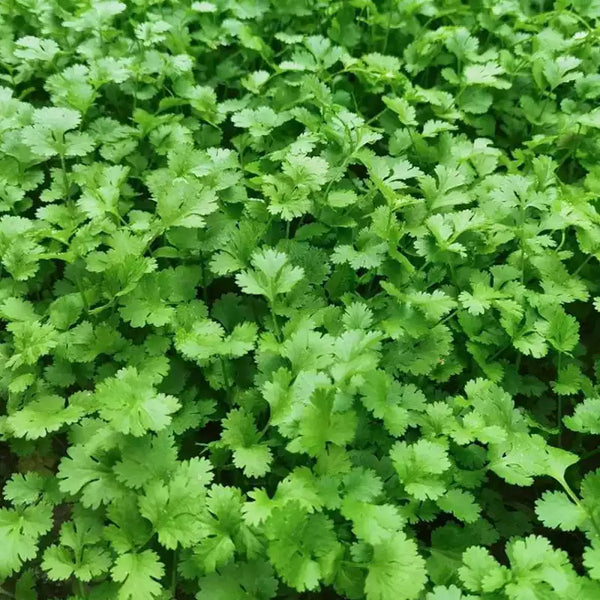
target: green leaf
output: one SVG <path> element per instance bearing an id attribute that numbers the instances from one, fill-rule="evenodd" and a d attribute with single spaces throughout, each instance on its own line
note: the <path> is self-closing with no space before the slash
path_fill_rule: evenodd
<path id="1" fill-rule="evenodd" d="M 490 555 L 489 551 L 481 547 L 474 546 L 467 549 L 464 553 L 462 559 L 463 565 L 458 572 L 460 579 L 467 589 L 476 592 L 490 593 L 498 590 L 503 587 L 509 578 L 509 573 L 507 568 L 501 565 Z"/>
<path id="2" fill-rule="evenodd" d="M 352 521 L 352 528 L 355 535 L 358 539 L 373 545 L 376 545 L 387 539 L 393 538 L 397 533 L 401 531 L 405 523 L 404 519 L 396 507 L 390 504 L 377 505 L 366 502 L 362 502 L 357 500 L 350 499 L 343 502 L 342 513 L 344 517 Z"/>
<path id="3" fill-rule="evenodd" d="M 561 310 L 556 310 L 549 316 L 548 326 L 543 328 L 549 342 L 558 352 L 569 353 L 575 348 L 579 340 L 579 326 L 577 320 L 572 316 L 567 314 Z"/>
<path id="4" fill-rule="evenodd" d="M 407 492 L 419 500 L 436 499 L 445 492 L 446 485 L 443 479 L 438 476 L 444 473 L 451 465 L 447 453 L 447 449 L 441 444 L 428 440 L 422 439 L 410 445 L 405 442 L 397 442 L 392 446 L 390 457 L 398 475 L 399 480 L 405 487 Z"/>
<path id="5" fill-rule="evenodd" d="M 263 106 L 256 109 L 244 109 L 233 115 L 232 120 L 233 124 L 237 127 L 247 129 L 252 137 L 259 138 L 268 135 L 273 129 L 283 124 L 288 118 L 287 113 L 277 113 L 267 106 Z"/>
<path id="6" fill-rule="evenodd" d="M 44 39 L 33 36 L 25 36 L 16 40 L 16 48 L 14 52 L 15 56 L 25 61 L 51 61 L 55 55 L 59 52 L 59 47 L 53 39 Z"/>
<path id="7" fill-rule="evenodd" d="M 539 519 L 548 527 L 560 529 L 564 531 L 571 531 L 577 528 L 587 517 L 584 510 L 579 506 L 575 504 L 562 492 L 545 492 L 541 499 L 537 500 L 536 505 L 536 513 Z"/>
<path id="8" fill-rule="evenodd" d="M 158 535 L 159 542 L 167 548 L 173 549 L 180 545 L 184 547 L 189 547 L 199 542 L 206 534 L 206 526 L 204 522 L 204 511 L 199 509 L 204 503 L 206 495 L 206 487 L 212 479 L 211 466 L 205 459 L 194 458 L 186 462 L 180 463 L 166 483 L 156 480 L 147 485 L 143 494 L 139 499 L 140 514 L 150 521 Z"/>
<path id="9" fill-rule="evenodd" d="M 333 529 L 333 522 L 321 513 L 307 514 L 296 503 L 289 503 L 283 508 L 274 510 L 266 524 L 265 532 L 268 540 L 267 552 L 270 560 L 280 577 L 290 586 L 299 591 L 312 590 L 317 589 L 321 581 L 330 577 L 333 571 L 335 559 L 339 556 L 341 548 Z"/>
<path id="10" fill-rule="evenodd" d="M 416 598 L 424 587 L 427 580 L 425 562 L 418 553 L 415 542 L 399 532 L 394 536 L 373 546 L 373 556 L 369 563 L 364 589 L 367 600 L 390 600 L 394 599 L 405 600 Z"/>
<path id="11" fill-rule="evenodd" d="M 36 472 L 29 472 L 25 474 L 15 473 L 6 483 L 4 487 L 3 494 L 4 498 L 11 501 L 13 505 L 30 504 L 35 504 L 44 490 L 50 482 L 49 479 Z"/>
<path id="12" fill-rule="evenodd" d="M 65 406 L 65 400 L 59 396 L 43 396 L 30 403 L 22 409 L 8 416 L 7 423 L 14 437 L 24 437 L 28 439 L 35 439 L 43 437 L 59 429 L 64 425 L 74 423 L 84 415 L 86 411 L 84 407 L 76 403 Z"/>
<path id="13" fill-rule="evenodd" d="M 328 390 L 316 390 L 312 401 L 302 412 L 298 429 L 298 436 L 289 443 L 287 447 L 291 452 L 305 452 L 312 456 L 318 456 L 327 449 L 328 444 L 343 446 L 351 442 L 355 433 L 357 422 L 356 414 L 352 411 L 335 412 L 334 407 L 334 397 Z"/>
<path id="14" fill-rule="evenodd" d="M 117 558 L 111 570 L 112 579 L 121 584 L 118 593 L 118 600 L 140 600 L 157 597 L 161 594 L 162 587 L 159 581 L 164 574 L 164 567 L 156 553 L 151 550 L 146 550 L 140 553 L 129 553 L 121 555 Z"/>
<path id="15" fill-rule="evenodd" d="M 590 576 L 598 581 L 600 578 L 600 549 L 594 546 L 587 546 L 584 552 L 584 564 Z"/>
<path id="16" fill-rule="evenodd" d="M 469 85 L 479 85 L 501 89 L 507 89 L 511 87 L 509 82 L 499 77 L 505 72 L 497 63 L 491 62 L 481 64 L 474 64 L 466 66 L 464 70 L 464 76 L 465 82 Z"/>
<path id="17" fill-rule="evenodd" d="M 165 228 L 175 227 L 194 228 L 202 228 L 206 226 L 206 217 L 217 209 L 217 199 L 215 190 L 192 178 L 175 177 L 165 170 L 153 172 L 147 179 L 147 184 L 156 203 L 156 211 Z"/>
<path id="18" fill-rule="evenodd" d="M 68 455 L 61 460 L 58 472 L 59 485 L 62 492 L 73 494 L 81 493 L 82 506 L 96 508 L 102 504 L 107 504 L 111 501 L 120 498 L 124 492 L 112 473 L 108 465 L 90 455 L 90 450 L 83 445 L 76 445 L 69 448 Z"/>
<path id="19" fill-rule="evenodd" d="M 241 272 L 236 277 L 236 281 L 244 293 L 264 296 L 272 303 L 278 295 L 289 293 L 304 276 L 304 272 L 302 268 L 290 265 L 286 254 L 270 249 L 254 252 L 251 260 L 253 269 Z"/>
<path id="20" fill-rule="evenodd" d="M 101 382 L 97 387 L 94 396 L 100 416 L 108 422 L 118 431 L 136 436 L 142 436 L 148 430 L 159 431 L 167 427 L 171 420 L 171 414 L 177 411 L 182 406 L 175 397 L 156 392 L 150 378 L 143 373 L 139 373 L 135 367 L 128 367 L 118 371 L 116 375 Z"/>
<path id="21" fill-rule="evenodd" d="M 425 600 L 476 600 L 478 597 L 468 594 L 464 594 L 459 588 L 454 585 L 448 586 L 436 586 L 433 591 L 428 593 Z"/>
<path id="22" fill-rule="evenodd" d="M 274 576 L 272 568 L 269 563 L 262 561 L 253 561 L 251 562 L 240 562 L 223 567 L 216 573 L 203 577 L 199 581 L 200 590 L 196 596 L 196 600 L 247 600 L 250 594 L 257 600 L 269 600 L 275 596 L 278 584 Z"/>
<path id="23" fill-rule="evenodd" d="M 34 572 L 31 570 L 26 570 L 18 579 L 15 585 L 15 600 L 37 600 L 38 596 L 35 587 L 36 580 Z"/>
<path id="24" fill-rule="evenodd" d="M 481 508 L 475 500 L 472 494 L 466 491 L 457 489 L 449 489 L 442 497 L 438 498 L 436 502 L 441 509 L 447 512 L 454 514 L 458 519 L 467 523 L 475 522 L 480 517 Z"/>
<path id="25" fill-rule="evenodd" d="M 583 433 L 600 434 L 600 398 L 585 398 L 582 402 L 576 405 L 573 415 L 568 415 L 563 418 L 565 424 L 569 429 Z"/>
<path id="26" fill-rule="evenodd" d="M 246 476 L 253 477 L 261 477 L 268 472 L 273 458 L 271 450 L 266 443 L 259 441 L 260 437 L 255 425 L 254 418 L 242 409 L 233 409 L 222 422 L 223 429 L 221 440 L 225 446 L 233 451 L 233 462 L 236 467 L 241 468 Z"/>
<path id="27" fill-rule="evenodd" d="M 90 152 L 93 148 L 94 144 L 93 140 L 88 134 L 69 131 L 78 127 L 81 117 L 79 111 L 65 108 L 45 107 L 36 110 L 33 116 L 33 125 L 22 129 L 22 141 L 36 154 L 44 158 L 49 158 L 56 155 L 65 156 L 82 156 Z"/>
<path id="28" fill-rule="evenodd" d="M 5 578 L 9 576 L 14 572 L 19 570 L 24 562 L 34 559 L 37 554 L 39 537 L 50 530 L 52 526 L 52 508 L 48 505 L 40 504 L 20 509 L 14 509 L 0 508 L 0 535 L 3 542 L 0 548 L 0 577 Z"/>
<path id="29" fill-rule="evenodd" d="M 417 125 L 415 109 L 403 98 L 392 97 L 388 96 L 383 96 L 382 100 L 390 110 L 397 114 L 398 118 L 403 125 L 410 126 Z"/>
<path id="30" fill-rule="evenodd" d="M 506 551 L 514 574 L 512 580 L 506 587 L 506 591 L 509 596 L 522 593 L 533 595 L 559 596 L 571 593 L 578 588 L 577 576 L 565 553 L 559 550 L 554 549 L 546 538 L 531 535 L 524 539 L 517 539 L 508 543 Z"/>
<path id="31" fill-rule="evenodd" d="M 81 553 L 77 559 L 67 548 L 60 546 L 50 546 L 44 553 L 42 567 L 46 572 L 50 580 L 67 580 L 72 574 L 81 581 L 90 581 L 93 577 L 97 577 L 108 570 L 112 562 L 110 554 L 106 550 L 96 547 L 89 547 L 82 549 Z"/>

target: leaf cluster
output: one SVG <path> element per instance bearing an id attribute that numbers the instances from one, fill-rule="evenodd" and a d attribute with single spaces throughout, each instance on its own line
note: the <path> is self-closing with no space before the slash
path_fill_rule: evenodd
<path id="1" fill-rule="evenodd" d="M 600 345 L 600 108 L 600 3 L 596 0 L 184 0 L 9 0 L 0 4 L 0 595 L 21 600 L 251 600 L 333 598 L 356 600 L 597 600 L 600 596 Z"/>

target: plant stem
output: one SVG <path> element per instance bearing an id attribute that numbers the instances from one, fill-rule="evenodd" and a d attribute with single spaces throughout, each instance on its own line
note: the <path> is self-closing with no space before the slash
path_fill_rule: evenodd
<path id="1" fill-rule="evenodd" d="M 278 341 L 281 342 L 282 340 L 282 335 L 281 330 L 278 323 L 275 311 L 274 302 L 269 302 L 270 310 L 273 323 L 273 327 L 275 335 Z"/>
<path id="2" fill-rule="evenodd" d="M 576 269 L 572 274 L 574 276 L 579 274 L 579 273 L 588 262 L 593 258 L 593 254 L 589 254 L 586 258 Z"/>
<path id="3" fill-rule="evenodd" d="M 96 314 L 110 307 L 114 304 L 115 299 L 113 297 L 113 299 L 101 305 L 87 311 L 89 315 L 93 314 Z"/>
<path id="4" fill-rule="evenodd" d="M 557 442 L 559 447 L 562 447 L 562 396 L 559 394 L 557 394 L 557 426 L 558 430 L 557 437 Z M 562 356 L 562 354 L 560 351 L 558 355 L 557 366 L 557 381 L 560 376 Z"/>
<path id="5" fill-rule="evenodd" d="M 456 315 L 458 311 L 458 309 L 454 309 L 447 315 L 440 320 L 439 321 L 436 325 L 442 324 L 448 321 Z"/>
<path id="6" fill-rule="evenodd" d="M 504 346 L 495 352 L 489 359 L 490 362 L 494 360 L 501 354 L 510 347 L 510 344 Z"/>
<path id="7" fill-rule="evenodd" d="M 227 365 L 225 359 L 221 355 L 219 358 L 222 372 L 223 374 L 223 382 L 228 391 L 229 390 L 231 389 L 231 383 L 229 380 L 227 369 Z"/>
<path id="8" fill-rule="evenodd" d="M 172 563 L 171 581 L 170 588 L 171 597 L 174 599 L 175 597 L 177 585 L 177 572 L 178 552 L 178 548 L 177 546 L 173 552 Z"/>
<path id="9" fill-rule="evenodd" d="M 61 153 L 59 156 L 61 166 L 63 182 L 63 186 L 65 189 L 66 198 L 67 202 L 70 198 L 70 180 L 66 168 L 65 156 Z"/>
<path id="10" fill-rule="evenodd" d="M 264 436 L 269 428 L 271 424 L 271 419 L 270 416 L 265 425 L 258 434 L 257 441 L 261 441 Z"/>

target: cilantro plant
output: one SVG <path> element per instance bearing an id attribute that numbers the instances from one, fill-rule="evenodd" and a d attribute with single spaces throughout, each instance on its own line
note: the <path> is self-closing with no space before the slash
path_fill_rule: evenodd
<path id="1" fill-rule="evenodd" d="M 600 200 L 600 2 L 596 0 L 6 0 L 0 4 L 0 597 L 22 600 L 555 600 L 600 598 Z"/>

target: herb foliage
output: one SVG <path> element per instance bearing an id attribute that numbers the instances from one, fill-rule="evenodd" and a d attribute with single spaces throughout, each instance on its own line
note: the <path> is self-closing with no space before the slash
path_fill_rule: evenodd
<path id="1" fill-rule="evenodd" d="M 600 471 L 596 459 L 600 420 L 600 268 L 600 74 L 600 3 L 596 0 L 183 0 L 7 0 L 0 5 L 0 569 L 1 595 L 22 600 L 151 600 L 155 599 L 242 600 L 345 598 L 356 600 L 597 600 L 600 596 Z"/>

